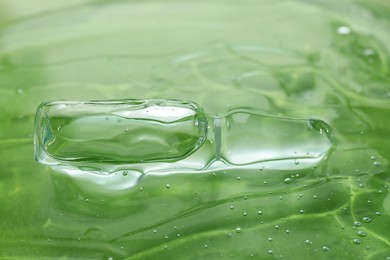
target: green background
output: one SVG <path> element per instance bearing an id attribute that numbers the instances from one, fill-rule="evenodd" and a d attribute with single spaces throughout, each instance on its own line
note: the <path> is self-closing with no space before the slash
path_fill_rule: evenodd
<path id="1" fill-rule="evenodd" d="M 388 163 L 390 159 L 390 32 L 390 2 L 377 0 L 337 1 L 246 0 L 176 1 L 94 1 L 2 0 L 0 4 L 0 257 L 19 259 L 69 258 L 122 259 L 212 259 L 216 258 L 353 259 L 389 259 L 390 255 L 390 175 Z M 44 100 L 83 100 L 116 98 L 169 98 L 195 101 L 211 114 L 221 114 L 238 107 L 244 107 L 272 115 L 323 119 L 333 128 L 336 142 L 326 161 L 314 169 L 279 171 L 263 168 L 255 171 L 239 169 L 202 173 L 144 177 L 138 185 L 130 188 L 128 176 L 86 177 L 59 174 L 33 160 L 33 125 L 35 109 Z"/>

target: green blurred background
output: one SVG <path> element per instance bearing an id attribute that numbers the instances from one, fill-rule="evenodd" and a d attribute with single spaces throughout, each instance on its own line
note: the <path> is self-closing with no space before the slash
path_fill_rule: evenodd
<path id="1" fill-rule="evenodd" d="M 1 0 L 0 8 L 0 257 L 7 259 L 77 258 L 82 259 L 160 259 L 268 258 L 301 259 L 390 259 L 390 196 L 389 192 L 390 128 L 389 118 L 390 112 L 390 2 L 377 0 L 337 1 L 248 0 L 174 1 L 93 1 Z M 35 109 L 44 100 L 83 100 L 117 98 L 171 98 L 195 101 L 211 114 L 224 113 L 234 108 L 244 107 L 268 114 L 302 118 L 318 118 L 327 122 L 334 130 L 335 146 L 326 161 L 314 169 L 279 171 L 264 169 L 253 171 L 237 169 L 225 172 L 156 176 L 147 176 L 135 187 L 129 188 L 126 176 L 88 177 L 68 176 L 51 170 L 33 160 L 33 125 Z"/>

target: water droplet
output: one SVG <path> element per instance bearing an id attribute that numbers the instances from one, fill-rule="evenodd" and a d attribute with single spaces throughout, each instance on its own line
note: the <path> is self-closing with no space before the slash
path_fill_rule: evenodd
<path id="1" fill-rule="evenodd" d="M 345 26 L 341 26 L 337 28 L 337 33 L 341 35 L 349 35 L 351 33 L 351 29 L 349 27 Z"/>
<path id="2" fill-rule="evenodd" d="M 377 167 L 380 167 L 381 165 L 381 163 L 377 161 L 373 162 L 373 165 Z"/>
<path id="3" fill-rule="evenodd" d="M 230 209 L 234 209 L 234 206 L 232 205 L 231 204 Z"/>
<path id="4" fill-rule="evenodd" d="M 123 171 L 123 176 L 127 176 L 128 175 L 128 171 Z"/>
<path id="5" fill-rule="evenodd" d="M 241 233 L 242 231 L 240 227 L 238 227 L 235 229 L 236 233 Z"/>
<path id="6" fill-rule="evenodd" d="M 305 211 L 302 209 L 298 211 L 302 214 L 304 214 Z"/>
<path id="7" fill-rule="evenodd" d="M 204 248 L 208 248 L 208 245 L 206 244 L 205 243 Z"/>
<path id="8" fill-rule="evenodd" d="M 357 245 L 360 244 L 361 244 L 361 240 L 359 239 L 353 239 L 353 241 L 352 242 Z"/>
<path id="9" fill-rule="evenodd" d="M 364 188 L 366 186 L 364 184 L 360 183 L 359 186 L 360 188 Z"/>
<path id="10" fill-rule="evenodd" d="M 367 235 L 368 234 L 363 231 L 359 231 L 361 230 L 357 231 L 357 235 L 361 237 L 366 237 Z"/>
<path id="11" fill-rule="evenodd" d="M 308 245 L 312 245 L 312 241 L 310 240 L 305 240 L 305 244 Z"/>
<path id="12" fill-rule="evenodd" d="M 371 218 L 369 217 L 363 217 L 362 220 L 367 223 L 370 223 L 371 222 Z"/>
<path id="13" fill-rule="evenodd" d="M 359 227 L 363 224 L 362 223 L 358 221 L 355 221 L 353 224 L 354 226 Z"/>
<path id="14" fill-rule="evenodd" d="M 272 237 L 269 237 L 268 240 L 270 242 L 272 242 Z"/>
<path id="15" fill-rule="evenodd" d="M 290 178 L 285 178 L 284 181 L 285 184 L 289 184 L 292 183 L 292 179 Z"/>
<path id="16" fill-rule="evenodd" d="M 371 56 L 375 54 L 375 51 L 372 49 L 364 49 L 362 52 L 363 55 L 366 56 Z M 371 158 L 374 157 L 375 160 L 375 157 L 374 156 L 371 156 Z"/>
<path id="17" fill-rule="evenodd" d="M 290 233 L 290 230 L 286 229 L 288 230 L 284 231 L 288 234 Z"/>
<path id="18" fill-rule="evenodd" d="M 245 213 L 244 211 L 243 216 L 247 216 L 248 215 L 246 211 Z"/>
<path id="19" fill-rule="evenodd" d="M 275 229 L 279 229 L 279 225 L 275 225 Z"/>
<path id="20" fill-rule="evenodd" d="M 294 163 L 296 164 L 294 165 L 299 165 L 299 161 L 297 160 L 296 159 Z"/>
<path id="21" fill-rule="evenodd" d="M 269 249 L 271 250 L 268 250 L 268 252 L 269 254 L 273 254 L 273 250 Z"/>
<path id="22" fill-rule="evenodd" d="M 91 201 L 87 198 L 86 200 L 85 198 L 85 202 L 89 203 L 87 202 Z"/>
<path id="23" fill-rule="evenodd" d="M 327 252 L 331 249 L 327 246 L 323 246 L 322 249 L 324 252 Z"/>
<path id="24" fill-rule="evenodd" d="M 165 188 L 166 186 L 166 189 L 170 189 L 171 188 L 170 184 L 166 184 Z"/>
<path id="25" fill-rule="evenodd" d="M 156 228 L 155 230 L 154 228 L 153 233 L 155 233 L 156 235 L 157 231 Z"/>
<path id="26" fill-rule="evenodd" d="M 237 180 L 241 180 L 241 176 L 240 178 L 238 175 Z"/>
<path id="27" fill-rule="evenodd" d="M 377 216 L 381 216 L 381 212 L 377 212 L 375 213 Z"/>
<path id="28" fill-rule="evenodd" d="M 127 128 L 125 128 L 124 132 L 128 132 L 130 130 Z"/>
<path id="29" fill-rule="evenodd" d="M 383 190 L 379 189 L 381 190 L 378 190 L 378 192 L 379 194 L 383 194 Z"/>
<path id="30" fill-rule="evenodd" d="M 260 209 L 257 213 L 259 214 L 257 215 L 263 215 L 263 213 Z"/>

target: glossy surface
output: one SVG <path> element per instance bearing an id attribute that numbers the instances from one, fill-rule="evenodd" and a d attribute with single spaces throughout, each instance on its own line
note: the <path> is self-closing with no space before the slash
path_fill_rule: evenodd
<path id="1" fill-rule="evenodd" d="M 374 0 L 312 0 L 177 1 L 173 0 L 132 1 L 76 0 L 64 1 L 34 0 L 5 0 L 0 3 L 0 258 L 128 259 L 251 259 L 387 259 L 390 255 L 390 181 L 389 164 L 390 130 L 388 119 L 390 112 L 389 78 L 390 40 L 390 7 L 388 1 Z M 223 114 L 238 107 L 273 115 L 297 118 L 317 118 L 327 122 L 334 132 L 334 148 L 324 162 L 305 171 L 295 164 L 286 170 L 271 170 L 265 162 L 258 169 L 211 171 L 193 174 L 184 171 L 179 174 L 149 175 L 135 181 L 130 173 L 120 173 L 107 176 L 59 173 L 39 164 L 33 158 L 33 125 L 35 109 L 45 100 L 124 99 L 155 98 L 193 100 L 211 114 Z M 210 147 L 211 143 L 205 142 L 202 147 Z"/>
<path id="2" fill-rule="evenodd" d="M 207 137 L 207 129 L 208 125 L 206 117 L 202 109 L 191 103 L 167 100 L 113 100 L 111 101 L 91 101 L 87 102 L 63 101 L 44 103 L 38 108 L 35 125 L 35 155 L 38 160 L 44 163 L 79 162 L 87 162 L 119 164 L 132 163 L 144 163 L 157 161 L 166 162 L 179 160 L 187 157 L 201 146 Z"/>

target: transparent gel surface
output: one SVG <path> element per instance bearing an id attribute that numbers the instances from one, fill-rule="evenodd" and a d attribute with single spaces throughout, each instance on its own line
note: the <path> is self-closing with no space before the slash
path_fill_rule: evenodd
<path id="1" fill-rule="evenodd" d="M 119 101 L 59 102 L 44 103 L 38 108 L 35 125 L 35 147 L 36 158 L 40 161 L 50 163 L 51 160 L 66 161 L 107 162 L 118 164 L 160 161 L 167 162 L 174 160 L 179 160 L 193 152 L 204 143 L 207 133 L 207 120 L 201 108 L 193 104 L 186 102 L 164 100 L 126 101 Z"/>
<path id="2" fill-rule="evenodd" d="M 50 1 L 46 0 L 2 0 L 0 4 L 0 259 L 348 259 L 387 260 L 390 256 L 390 168 L 390 94 L 389 90 L 390 66 L 390 2 L 381 0 L 281 0 L 277 1 L 259 0 L 226 1 L 216 0 L 183 1 L 179 0 L 126 1 L 88 0 Z M 110 100 L 114 99 L 164 99 L 191 100 L 213 116 L 224 116 L 238 108 L 272 117 L 321 120 L 330 126 L 334 137 L 331 149 L 319 162 L 306 167 L 303 161 L 306 155 L 298 149 L 302 145 L 315 155 L 317 150 L 303 140 L 313 132 L 307 131 L 303 136 L 298 129 L 307 129 L 307 123 L 289 128 L 268 119 L 262 122 L 270 128 L 263 143 L 275 147 L 286 143 L 297 147 L 297 158 L 286 161 L 264 161 L 251 168 L 241 164 L 253 160 L 254 154 L 243 151 L 241 156 L 224 153 L 233 148 L 247 148 L 256 145 L 235 132 L 243 129 L 249 137 L 257 127 L 233 127 L 223 132 L 213 133 L 214 121 L 209 121 L 209 136 L 221 136 L 219 162 L 230 161 L 238 164 L 228 168 L 214 166 L 194 173 L 187 169 L 200 168 L 216 156 L 215 144 L 206 139 L 197 151 L 206 152 L 201 156 L 193 151 L 185 167 L 177 167 L 174 174 L 170 174 L 170 165 L 163 164 L 164 174 L 154 174 L 157 162 L 150 162 L 150 174 L 116 169 L 109 175 L 95 174 L 94 163 L 85 165 L 84 171 L 60 171 L 34 161 L 33 128 L 36 108 L 46 100 Z M 221 117 L 220 126 L 230 122 L 239 123 L 240 115 L 233 115 L 225 121 Z M 290 129 L 297 138 L 284 138 L 283 129 Z M 290 156 L 290 151 L 277 148 L 276 153 Z M 322 147 L 326 133 L 322 133 L 318 144 Z M 236 142 L 226 135 L 244 138 Z M 322 129 L 321 124 L 312 129 Z"/>
<path id="3" fill-rule="evenodd" d="M 115 173 L 120 169 L 127 174 L 132 170 L 144 173 L 156 172 L 169 174 L 183 170 L 197 172 L 210 169 L 221 170 L 238 166 L 246 166 L 250 168 L 257 168 L 259 162 L 270 162 L 268 168 L 289 168 L 292 160 L 305 168 L 315 165 L 325 158 L 331 149 L 334 134 L 326 123 L 317 119 L 298 119 L 278 117 L 237 109 L 229 112 L 224 116 L 206 115 L 202 108 L 193 102 L 157 99 L 155 100 L 114 100 L 80 101 L 59 101 L 42 103 L 38 108 L 35 116 L 34 133 L 34 141 L 35 159 L 39 162 L 62 170 L 69 174 L 76 170 L 83 174 L 94 173 L 109 175 Z M 131 173 L 137 177 L 140 173 Z M 215 134 L 208 135 L 208 130 Z M 204 159 L 210 154 L 209 160 Z M 209 144 L 202 148 L 205 142 Z M 208 121 L 214 123 L 209 126 Z"/>
<path id="4" fill-rule="evenodd" d="M 264 161 L 281 161 L 290 159 L 294 159 L 296 163 L 312 158 L 317 160 L 325 157 L 331 146 L 333 137 L 330 127 L 323 121 L 311 119 L 307 120 L 299 119 L 280 118 L 260 115 L 243 111 L 238 111 L 230 114 L 222 119 L 221 134 L 221 157 L 228 162 L 235 165 L 244 165 Z"/>

